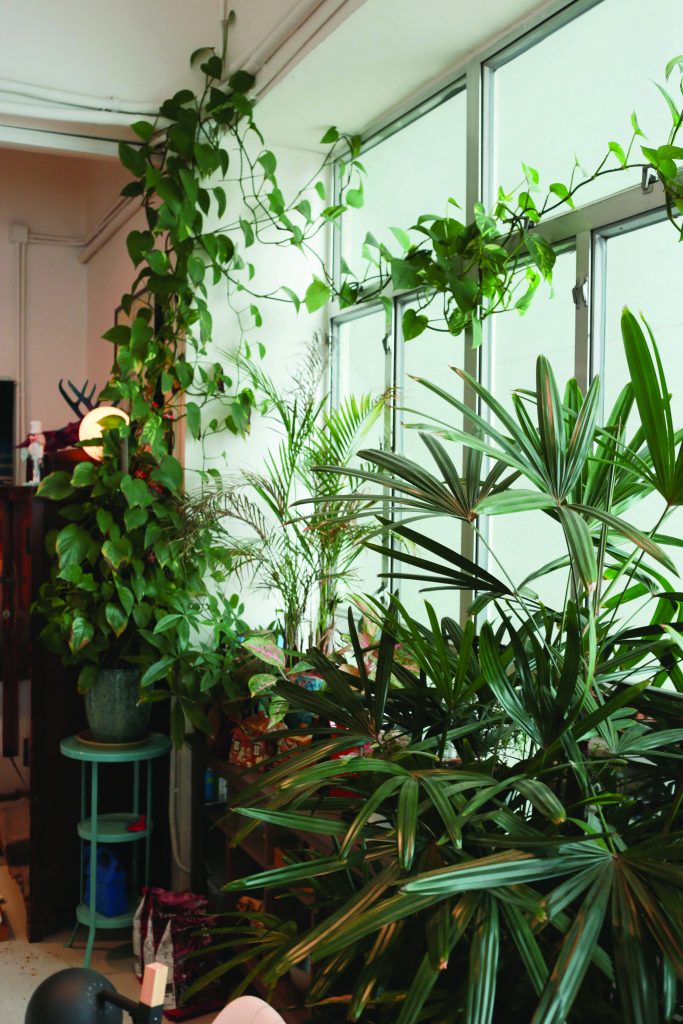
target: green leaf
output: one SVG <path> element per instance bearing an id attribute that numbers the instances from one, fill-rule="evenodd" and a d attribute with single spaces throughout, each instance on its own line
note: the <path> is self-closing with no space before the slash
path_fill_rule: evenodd
<path id="1" fill-rule="evenodd" d="M 596 880 L 588 892 L 565 937 L 558 957 L 544 992 L 533 1016 L 531 1024 L 563 1024 L 567 1019 L 585 976 L 596 948 L 604 920 L 611 888 L 611 875 L 609 870 L 601 869 Z"/>
<path id="2" fill-rule="evenodd" d="M 401 246 L 403 250 L 407 252 L 411 247 L 411 243 L 409 235 L 404 229 L 397 227 L 390 227 L 390 230 Z"/>
<path id="3" fill-rule="evenodd" d="M 427 316 L 423 314 L 419 314 L 413 309 L 409 308 L 403 313 L 402 322 L 402 328 L 403 336 L 405 341 L 411 340 L 422 334 L 427 327 L 429 322 Z"/>
<path id="4" fill-rule="evenodd" d="M 125 537 L 118 540 L 109 539 L 104 542 L 102 546 L 102 556 L 114 569 L 118 570 L 129 563 L 132 553 L 132 546 L 130 541 Z"/>
<path id="5" fill-rule="evenodd" d="M 397 845 L 399 861 L 405 870 L 410 869 L 415 852 L 415 842 L 417 826 L 417 817 L 419 786 L 417 778 L 409 777 L 402 785 L 399 794 L 397 820 Z"/>
<path id="6" fill-rule="evenodd" d="M 55 471 L 46 476 L 39 486 L 36 493 L 38 497 L 53 500 L 62 500 L 72 494 L 74 489 L 71 483 L 70 474 L 64 471 Z"/>
<path id="7" fill-rule="evenodd" d="M 148 121 L 138 120 L 130 125 L 130 127 L 143 141 L 148 142 L 154 133 L 154 125 Z"/>
<path id="8" fill-rule="evenodd" d="M 627 160 L 626 155 L 621 145 L 611 140 L 608 145 L 609 150 L 615 155 L 619 163 L 622 167 L 626 167 Z"/>
<path id="9" fill-rule="evenodd" d="M 469 957 L 469 970 L 465 1024 L 492 1024 L 496 998 L 497 974 L 500 940 L 498 901 L 488 895 L 477 912 Z"/>
<path id="10" fill-rule="evenodd" d="M 563 805 L 551 789 L 537 778 L 516 781 L 513 786 L 542 814 L 549 819 L 553 824 L 558 825 L 566 821 L 567 815 Z"/>
<path id="11" fill-rule="evenodd" d="M 128 616 L 120 605 L 108 601 L 105 606 L 105 616 L 109 625 L 116 636 L 120 637 L 124 631 L 128 623 Z"/>
<path id="12" fill-rule="evenodd" d="M 309 862 L 291 864 L 284 867 L 262 871 L 255 875 L 247 876 L 231 882 L 224 886 L 222 891 L 227 893 L 255 888 L 259 889 L 265 886 L 276 886 L 289 885 L 293 882 L 305 881 L 310 878 L 314 870 L 317 877 L 343 870 L 347 868 L 347 862 L 337 857 L 316 859 L 314 865 Z"/>
<path id="13" fill-rule="evenodd" d="M 524 242 L 530 257 L 533 262 L 539 269 L 544 279 L 549 280 L 552 278 L 552 272 L 556 259 L 556 255 L 551 245 L 539 234 L 526 231 L 524 234 Z"/>
<path id="14" fill-rule="evenodd" d="M 418 875 L 403 886 L 402 892 L 428 894 L 442 898 L 458 892 L 492 888 L 548 879 L 559 875 L 570 874 L 575 869 L 570 857 L 562 856 L 542 858 L 517 850 L 510 850 Z"/>
<path id="15" fill-rule="evenodd" d="M 622 519 L 593 506 L 585 506 L 574 503 L 565 507 L 603 522 L 612 530 L 631 541 L 675 573 L 676 571 L 674 564 L 666 553 L 650 538 Z"/>
<path id="16" fill-rule="evenodd" d="M 249 677 L 248 687 L 251 695 L 257 697 L 262 696 L 272 689 L 278 681 L 279 677 L 268 673 L 257 673 Z"/>
<path id="17" fill-rule="evenodd" d="M 413 265 L 409 261 L 399 258 L 392 258 L 390 261 L 391 274 L 393 287 L 397 290 L 411 289 L 419 286 L 420 280 Z"/>
<path id="18" fill-rule="evenodd" d="M 593 540 L 586 521 L 574 510 L 564 506 L 559 506 L 558 511 L 559 518 L 564 532 L 572 564 L 580 580 L 588 593 L 592 593 L 595 589 L 598 576 L 598 569 Z"/>
<path id="19" fill-rule="evenodd" d="M 340 139 L 340 134 L 336 128 L 337 127 L 329 127 L 321 139 L 319 144 L 328 145 L 336 143 Z"/>
<path id="20" fill-rule="evenodd" d="M 325 282 L 315 277 L 305 293 L 305 304 L 309 313 L 312 313 L 323 307 L 331 299 L 331 289 Z"/>
<path id="21" fill-rule="evenodd" d="M 121 490 L 125 497 L 130 507 L 140 507 L 145 508 L 151 504 L 153 500 L 152 495 L 145 481 L 141 479 L 131 477 L 128 473 L 121 480 Z"/>
<path id="22" fill-rule="evenodd" d="M 279 288 L 288 296 L 294 306 L 297 313 L 300 311 L 301 301 L 297 295 L 292 289 L 284 285 Z"/>
<path id="23" fill-rule="evenodd" d="M 141 687 L 148 687 L 158 680 L 167 678 L 171 674 L 171 670 L 176 661 L 176 656 L 167 655 L 150 665 L 143 675 L 140 683 Z"/>
<path id="24" fill-rule="evenodd" d="M 631 124 L 635 135 L 641 137 L 645 137 L 644 134 L 640 128 L 638 121 L 637 116 L 634 110 L 631 115 Z"/>
<path id="25" fill-rule="evenodd" d="M 668 107 L 674 126 L 678 127 L 680 123 L 681 117 L 678 107 L 676 103 L 666 89 L 660 83 L 654 83 L 663 97 Z"/>
<path id="26" fill-rule="evenodd" d="M 94 463 L 90 461 L 84 461 L 77 464 L 71 476 L 71 484 L 75 487 L 83 487 L 90 486 L 94 483 L 96 476 L 96 472 Z"/>
<path id="27" fill-rule="evenodd" d="M 201 415 L 199 407 L 194 401 L 187 401 L 185 407 L 187 425 L 191 435 L 195 440 L 199 439 L 201 430 Z"/>
<path id="28" fill-rule="evenodd" d="M 103 535 L 106 535 L 114 524 L 114 519 L 112 513 L 106 509 L 98 508 L 96 514 L 96 520 L 98 527 Z"/>
<path id="29" fill-rule="evenodd" d="M 575 206 L 573 199 L 567 186 L 560 182 L 554 182 L 549 187 L 549 191 L 565 202 L 574 210 Z"/>
<path id="30" fill-rule="evenodd" d="M 161 484 L 173 493 L 179 494 L 182 487 L 183 472 L 179 461 L 174 457 L 170 455 L 165 455 L 158 466 L 151 472 L 150 477 L 155 481 Z"/>
<path id="31" fill-rule="evenodd" d="M 91 642 L 94 634 L 94 628 L 91 622 L 82 615 L 78 613 L 74 615 L 69 636 L 69 648 L 73 654 L 77 654 Z"/>
<path id="32" fill-rule="evenodd" d="M 75 523 L 71 523 L 59 532 L 56 541 L 56 551 L 58 555 L 60 570 L 72 565 L 80 565 L 85 561 L 91 542 L 91 538 L 88 532 Z"/>
<path id="33" fill-rule="evenodd" d="M 271 810 L 264 808 L 248 808 L 236 807 L 234 812 L 251 818 L 285 828 L 318 834 L 333 835 L 343 835 L 346 831 L 346 824 L 330 818 L 319 817 L 303 813 L 295 813 Z"/>
<path id="34" fill-rule="evenodd" d="M 99 666 L 92 664 L 87 664 L 80 671 L 77 682 L 77 688 L 79 693 L 83 694 L 96 683 L 99 675 Z"/>

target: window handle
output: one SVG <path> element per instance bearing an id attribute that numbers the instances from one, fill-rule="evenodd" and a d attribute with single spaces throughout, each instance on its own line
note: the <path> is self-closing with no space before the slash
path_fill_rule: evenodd
<path id="1" fill-rule="evenodd" d="M 577 280 L 575 285 L 572 289 L 572 296 L 576 309 L 588 308 L 587 287 L 588 277 L 584 276 L 583 280 Z"/>

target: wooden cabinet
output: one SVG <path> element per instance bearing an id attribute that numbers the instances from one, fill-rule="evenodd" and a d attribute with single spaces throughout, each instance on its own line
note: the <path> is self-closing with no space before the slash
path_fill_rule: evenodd
<path id="1" fill-rule="evenodd" d="M 30 786 L 30 819 L 27 916 L 29 940 L 36 941 L 70 923 L 78 887 L 78 846 L 74 837 L 80 796 L 58 751 L 61 738 L 84 728 L 83 702 L 76 690 L 74 674 L 63 669 L 58 659 L 45 650 L 38 640 L 39 625 L 29 613 L 40 586 L 49 574 L 49 561 L 45 545 L 46 532 L 59 525 L 55 506 L 38 498 L 31 487 L 0 486 L 0 680 L 2 684 L 2 756 L 22 766 L 25 752 L 21 748 L 19 705 L 20 687 L 28 685 L 30 696 L 29 748 Z"/>

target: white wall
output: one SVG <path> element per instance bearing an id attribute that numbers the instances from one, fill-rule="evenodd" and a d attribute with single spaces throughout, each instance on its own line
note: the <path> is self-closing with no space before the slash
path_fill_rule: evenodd
<path id="1" fill-rule="evenodd" d="M 114 323 L 114 314 L 122 295 L 128 292 L 136 274 L 126 248 L 126 235 L 135 228 L 140 229 L 144 226 L 144 217 L 140 211 L 127 221 L 87 259 L 87 375 L 90 380 L 97 381 L 100 388 L 105 384 L 110 372 L 114 355 L 112 343 L 102 340 L 102 336 Z M 122 188 L 130 179 L 130 174 L 117 162 L 92 161 L 89 165 L 89 174 L 86 205 L 89 230 L 93 230 L 110 210 Z"/>
<path id="2" fill-rule="evenodd" d="M 266 348 L 263 366 L 277 384 L 286 389 L 314 334 L 326 329 L 327 315 L 324 309 L 310 316 L 303 305 L 298 316 L 292 304 L 240 297 L 242 303 L 256 302 L 263 316 L 263 326 L 247 333 L 255 359 L 259 340 Z M 215 467 L 228 477 L 245 468 L 259 469 L 265 455 L 274 443 L 273 423 L 255 413 L 250 436 L 245 440 L 226 431 L 207 440 L 205 446 L 186 437 L 185 461 L 188 486 L 193 487 L 193 470 Z M 250 285 L 257 293 L 265 293 L 286 285 L 302 296 L 316 271 L 315 260 L 308 260 L 297 250 L 289 246 L 257 245 L 243 252 L 245 257 L 254 263 L 257 272 Z M 235 350 L 239 339 L 236 317 L 223 292 L 216 288 L 211 295 L 210 304 L 214 322 L 214 336 L 206 361 L 224 360 L 227 353 Z M 274 149 L 278 162 L 278 178 L 285 197 L 293 195 L 316 171 L 320 162 L 319 154 L 280 147 Z M 251 626 L 267 625 L 275 617 L 277 601 L 275 596 L 253 587 L 243 587 L 234 579 L 234 589 L 242 593 L 246 605 L 245 616 Z M 324 231 L 316 238 L 317 251 L 323 254 L 330 241 Z M 209 406 L 203 416 L 207 423 L 216 413 Z"/>

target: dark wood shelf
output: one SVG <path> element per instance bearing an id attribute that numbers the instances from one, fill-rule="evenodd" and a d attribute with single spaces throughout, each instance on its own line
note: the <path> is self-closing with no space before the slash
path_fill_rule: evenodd
<path id="1" fill-rule="evenodd" d="M 222 899 L 232 901 L 235 896 L 221 896 L 221 887 L 234 878 L 275 867 L 275 850 L 302 846 L 306 847 L 326 857 L 333 852 L 333 841 L 329 835 L 320 835 L 250 819 L 229 810 L 240 802 L 240 794 L 253 785 L 262 793 L 269 790 L 268 772 L 229 764 L 227 753 L 207 750 L 204 738 L 196 734 L 186 738 L 192 751 L 193 789 L 192 831 L 193 835 L 192 884 L 195 891 L 207 891 L 219 904 Z M 250 984 L 250 990 L 267 999 L 289 1024 L 306 1024 L 311 1012 L 303 1006 L 303 993 L 288 976 L 281 979 L 270 994 L 264 983 L 255 978 Z M 315 893 L 302 886 L 273 894 L 262 890 L 250 890 L 249 895 L 264 899 L 267 912 L 288 899 L 294 912 L 310 920 L 315 910 Z M 227 800 L 204 802 L 201 798 L 204 791 L 204 773 L 207 768 L 228 783 Z M 257 965 L 254 958 L 242 964 L 246 974 Z M 234 841 L 246 824 L 252 826 L 247 834 Z M 205 848 L 210 845 L 214 852 L 206 857 Z"/>

